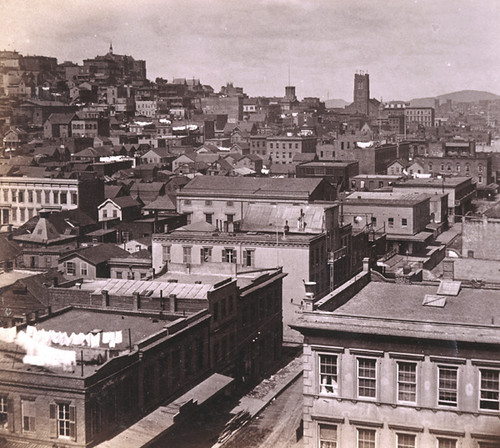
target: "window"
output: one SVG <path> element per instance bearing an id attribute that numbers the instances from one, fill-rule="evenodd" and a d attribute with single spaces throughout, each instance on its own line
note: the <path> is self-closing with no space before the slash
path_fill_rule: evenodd
<path id="1" fill-rule="evenodd" d="M 432 173 L 433 168 L 433 164 L 431 163 L 429 163 L 429 171 L 431 171 Z"/>
<path id="2" fill-rule="evenodd" d="M 67 204 L 67 193 L 65 192 L 61 192 L 60 197 L 60 203 L 63 204 Z"/>
<path id="3" fill-rule="evenodd" d="M 127 243 L 129 241 L 130 237 L 130 236 L 129 232 L 122 232 L 122 241 L 123 243 Z"/>
<path id="4" fill-rule="evenodd" d="M 415 448 L 416 444 L 416 436 L 413 434 L 398 433 L 397 436 L 397 448 Z"/>
<path id="5" fill-rule="evenodd" d="M 210 224 L 214 223 L 213 222 L 213 213 L 205 213 L 205 221 Z"/>
<path id="6" fill-rule="evenodd" d="M 122 279 L 123 277 L 122 271 L 117 271 L 116 274 L 116 278 L 118 279 Z"/>
<path id="7" fill-rule="evenodd" d="M 24 192 L 25 194 L 24 190 L 20 190 L 19 193 L 18 198 L 18 202 L 20 202 L 20 203 L 25 201 Z"/>
<path id="8" fill-rule="evenodd" d="M 373 227 L 376 227 L 377 223 L 377 218 L 374 216 L 372 216 L 371 219 L 371 223 Z"/>
<path id="9" fill-rule="evenodd" d="M 483 167 L 480 163 L 480 165 L 478 165 L 478 172 L 482 172 L 483 171 Z"/>
<path id="10" fill-rule="evenodd" d="M 5 189 L 3 191 L 4 202 L 8 202 L 8 191 L 9 190 Z"/>
<path id="11" fill-rule="evenodd" d="M 358 439 L 358 443 L 357 448 L 375 448 L 375 437 L 376 433 L 375 430 L 365 429 L 358 429 L 357 432 Z"/>
<path id="12" fill-rule="evenodd" d="M 29 190 L 28 193 L 28 202 L 32 203 L 33 202 L 34 194 L 33 196 L 33 191 Z"/>
<path id="13" fill-rule="evenodd" d="M 204 247 L 200 249 L 201 254 L 200 255 L 201 263 L 210 262 L 212 261 L 212 248 L 210 247 Z"/>
<path id="14" fill-rule="evenodd" d="M 75 438 L 76 434 L 75 419 L 76 410 L 74 406 L 70 406 L 70 404 L 64 403 L 59 403 L 57 404 L 51 404 L 50 407 L 51 433 L 61 438 Z"/>
<path id="15" fill-rule="evenodd" d="M 231 263 L 235 263 L 236 261 L 236 257 L 235 250 L 232 248 L 224 248 L 222 254 L 222 262 Z"/>
<path id="16" fill-rule="evenodd" d="M 84 276 L 88 275 L 88 268 L 87 263 L 82 263 L 81 266 L 81 275 Z"/>
<path id="17" fill-rule="evenodd" d="M 107 210 L 105 209 L 104 208 L 102 214 L 103 218 L 107 218 Z"/>
<path id="18" fill-rule="evenodd" d="M 499 410 L 499 371 L 495 370 L 481 369 L 480 372 L 480 409 L 489 410 Z"/>
<path id="19" fill-rule="evenodd" d="M 46 204 L 50 204 L 50 191 L 45 191 L 45 202 Z"/>
<path id="20" fill-rule="evenodd" d="M 118 212 L 115 208 L 112 213 L 113 218 L 117 218 L 118 216 Z"/>
<path id="21" fill-rule="evenodd" d="M 483 178 L 482 177 L 480 174 L 478 177 L 478 182 L 481 183 L 482 183 Z"/>
<path id="22" fill-rule="evenodd" d="M 337 362 L 338 359 L 336 355 L 319 354 L 319 359 L 320 385 L 320 393 L 338 394 L 338 390 L 337 375 L 338 375 Z"/>
<path id="23" fill-rule="evenodd" d="M 461 167 L 460 164 L 457 164 L 456 167 L 457 172 L 460 172 L 461 171 Z"/>
<path id="24" fill-rule="evenodd" d="M 234 215 L 232 214 L 226 214 L 226 219 L 228 224 L 233 223 L 234 221 Z"/>
<path id="25" fill-rule="evenodd" d="M 394 218 L 390 217 L 388 219 L 388 225 L 389 227 L 393 227 L 394 225 Z"/>
<path id="26" fill-rule="evenodd" d="M 319 435 L 320 445 L 319 443 L 320 448 L 337 448 L 337 426 L 324 424 L 319 424 Z"/>
<path id="27" fill-rule="evenodd" d="M 191 263 L 191 248 L 192 247 L 187 246 L 183 247 L 183 263 Z"/>
<path id="28" fill-rule="evenodd" d="M 244 255 L 244 265 L 247 267 L 253 267 L 254 265 L 254 258 L 255 252 L 254 250 L 246 249 Z"/>
<path id="29" fill-rule="evenodd" d="M 11 194 L 12 202 L 17 202 L 17 190 L 11 190 Z"/>
<path id="30" fill-rule="evenodd" d="M 76 275 L 76 266 L 74 262 L 67 262 L 66 265 L 66 273 L 69 275 Z"/>
<path id="31" fill-rule="evenodd" d="M 6 396 L 0 396 L 0 429 L 4 429 L 7 428 L 8 424 L 8 400 Z"/>
<path id="32" fill-rule="evenodd" d="M 71 194 L 72 196 L 72 202 L 74 205 L 78 205 L 78 197 L 77 193 L 73 193 Z"/>
<path id="33" fill-rule="evenodd" d="M 403 227 L 407 227 L 407 218 L 402 218 L 402 219 L 401 223 Z"/>
<path id="34" fill-rule="evenodd" d="M 23 432 L 35 432 L 35 418 L 36 414 L 35 401 L 33 400 L 27 400 L 23 399 L 21 402 L 22 415 L 22 419 L 23 425 L 22 423 Z"/>
<path id="35" fill-rule="evenodd" d="M 53 193 L 53 198 L 54 204 L 58 204 L 59 202 L 59 192 L 55 191 Z"/>
<path id="36" fill-rule="evenodd" d="M 417 383 L 416 372 L 416 363 L 408 362 L 398 362 L 397 365 L 398 389 L 398 401 L 409 402 L 416 402 L 416 387 Z"/>
<path id="37" fill-rule="evenodd" d="M 371 358 L 358 358 L 358 397 L 375 398 L 376 396 L 376 360 Z"/>
<path id="38" fill-rule="evenodd" d="M 167 245 L 163 245 L 162 248 L 162 260 L 165 264 L 165 262 L 170 262 L 171 252 L 171 246 Z"/>
<path id="39" fill-rule="evenodd" d="M 442 438 L 438 438 L 438 448 L 456 448 L 456 439 Z"/>
<path id="40" fill-rule="evenodd" d="M 457 395 L 458 375 L 458 371 L 457 367 L 449 366 L 438 366 L 438 405 L 450 406 L 457 407 Z"/>

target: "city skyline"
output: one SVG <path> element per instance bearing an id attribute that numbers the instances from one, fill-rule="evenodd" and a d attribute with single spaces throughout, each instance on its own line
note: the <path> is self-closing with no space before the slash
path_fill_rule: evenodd
<path id="1" fill-rule="evenodd" d="M 102 2 L 88 1 L 63 2 L 59 0 L 37 1 L 4 0 L 0 8 L 5 25 L 0 37 L 0 49 L 16 50 L 24 55 L 33 54 L 56 57 L 59 63 L 68 60 L 81 64 L 83 60 L 105 54 L 112 41 L 115 52 L 146 60 L 148 78 L 197 78 L 217 90 L 228 81 L 242 87 L 249 96 L 281 96 L 288 82 L 296 86 L 298 97 L 341 98 L 348 101 L 352 100 L 352 75 L 358 69 L 370 73 L 371 97 L 387 100 L 407 100 L 417 97 L 435 96 L 459 90 L 482 90 L 500 94 L 500 56 L 496 49 L 500 41 L 496 28 L 500 13 L 500 3 L 490 0 L 475 3 L 469 0 L 434 2 L 427 0 L 405 0 L 398 2 L 356 0 L 352 2 L 317 0 L 264 0 L 253 2 L 154 0 L 141 4 L 127 0 Z"/>

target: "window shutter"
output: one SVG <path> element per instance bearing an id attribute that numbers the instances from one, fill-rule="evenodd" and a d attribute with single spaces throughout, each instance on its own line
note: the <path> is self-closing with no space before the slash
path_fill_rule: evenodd
<path id="1" fill-rule="evenodd" d="M 237 251 L 238 250 L 234 249 L 233 254 L 233 258 L 232 262 L 236 264 L 237 262 Z"/>
<path id="2" fill-rule="evenodd" d="M 200 250 L 200 261 L 202 264 L 205 260 L 204 259 L 204 251 L 202 247 Z"/>
<path id="3" fill-rule="evenodd" d="M 50 437 L 53 438 L 57 438 L 58 434 L 57 427 L 57 404 L 51 402 L 50 406 L 49 419 L 50 417 L 49 425 L 49 429 Z"/>
<path id="4" fill-rule="evenodd" d="M 74 406 L 69 406 L 69 421 L 70 419 L 69 427 L 70 437 L 74 440 L 76 441 L 76 407 Z"/>
<path id="5" fill-rule="evenodd" d="M 7 412 L 8 424 L 8 428 L 10 432 L 14 432 L 15 431 L 14 418 L 14 403 L 12 399 L 8 399 L 7 402 Z"/>
<path id="6" fill-rule="evenodd" d="M 225 259 L 225 254 L 226 252 L 224 248 L 222 251 L 222 262 L 223 262 L 227 261 Z"/>

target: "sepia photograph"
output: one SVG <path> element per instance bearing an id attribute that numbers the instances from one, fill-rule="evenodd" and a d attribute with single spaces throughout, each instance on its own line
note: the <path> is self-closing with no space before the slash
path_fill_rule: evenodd
<path id="1" fill-rule="evenodd" d="M 0 0 L 0 448 L 500 448 L 500 0 Z"/>

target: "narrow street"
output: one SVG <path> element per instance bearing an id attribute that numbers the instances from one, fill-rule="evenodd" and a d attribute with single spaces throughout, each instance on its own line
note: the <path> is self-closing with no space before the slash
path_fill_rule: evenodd
<path id="1" fill-rule="evenodd" d="M 296 430 L 300 423 L 302 416 L 302 377 L 299 377 L 260 414 L 237 432 L 223 445 L 223 448 L 297 448 L 302 447 L 302 440 L 296 441 Z"/>

